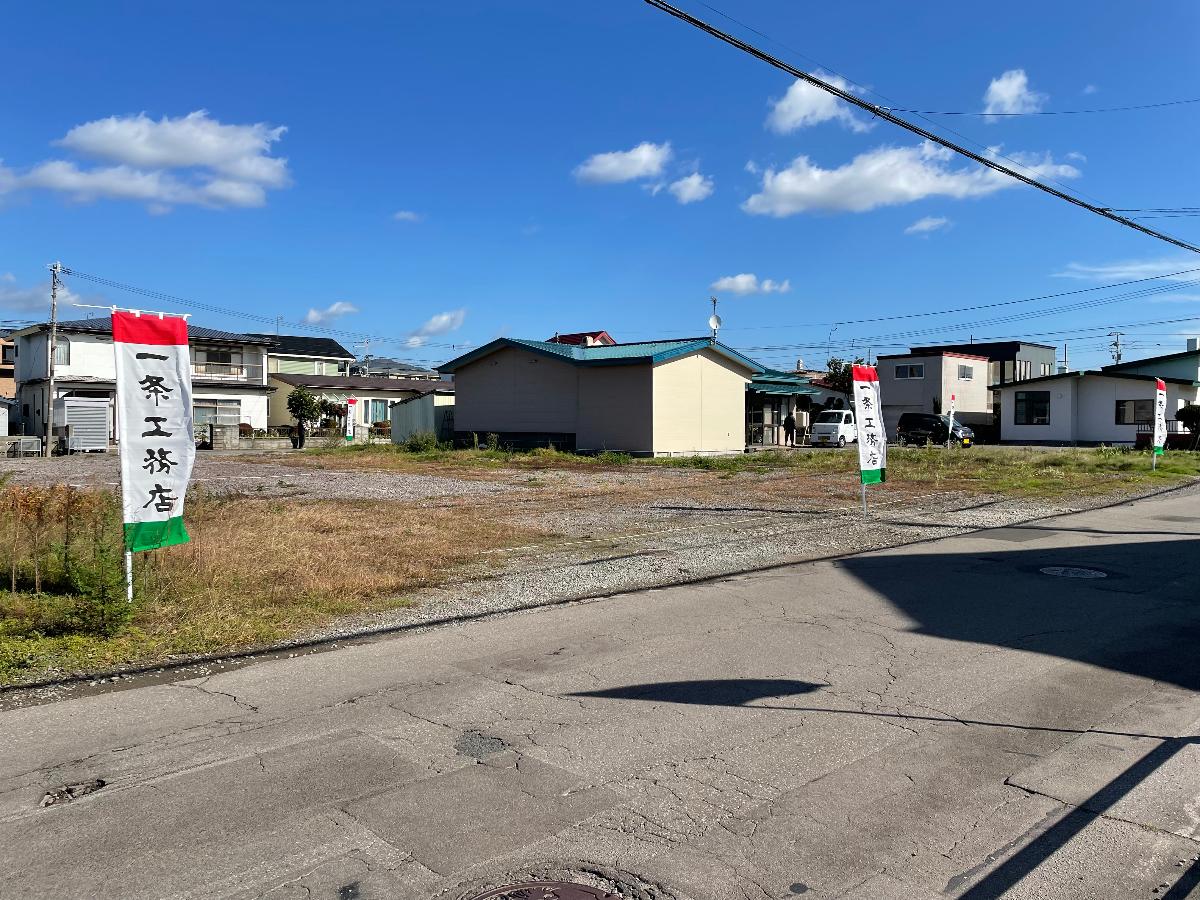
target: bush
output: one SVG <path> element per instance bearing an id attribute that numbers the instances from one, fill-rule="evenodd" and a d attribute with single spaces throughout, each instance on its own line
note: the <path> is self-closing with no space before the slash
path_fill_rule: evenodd
<path id="1" fill-rule="evenodd" d="M 613 465 L 628 465 L 632 464 L 632 457 L 627 453 L 608 451 L 604 451 L 597 455 L 597 461 L 601 463 Z"/>
<path id="2" fill-rule="evenodd" d="M 0 495 L 0 544 L 7 552 L 7 593 L 0 593 L 0 634 L 59 634 L 82 633 L 107 637 L 117 632 L 129 619 L 133 610 L 124 597 L 124 543 L 120 504 L 115 494 L 105 491 L 85 491 L 63 486 L 47 487 L 22 486 L 5 488 Z"/>
<path id="3" fill-rule="evenodd" d="M 485 439 L 485 448 L 489 451 L 497 451 L 499 448 L 499 433 L 487 433 Z"/>
<path id="4" fill-rule="evenodd" d="M 400 444 L 402 450 L 409 453 L 428 453 L 438 449 L 437 435 L 430 431 L 420 431 L 412 434 Z"/>
<path id="5" fill-rule="evenodd" d="M 1188 404 L 1181 408 L 1177 411 L 1175 417 L 1187 430 L 1193 434 L 1200 433 L 1200 406 L 1193 404 Z"/>

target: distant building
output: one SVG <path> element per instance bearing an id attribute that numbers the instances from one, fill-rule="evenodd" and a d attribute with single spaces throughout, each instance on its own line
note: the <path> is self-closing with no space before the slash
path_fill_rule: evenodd
<path id="1" fill-rule="evenodd" d="M 1055 374 L 1057 361 L 1057 350 L 1055 346 L 1016 340 L 1009 341 L 951 344 L 910 348 L 911 354 L 934 353 L 940 351 L 955 352 L 988 358 L 988 366 L 986 383 L 991 393 L 989 398 L 992 417 L 989 428 L 980 433 L 980 437 L 998 438 L 1000 425 L 1000 390 L 1004 385 L 1018 381 Z M 975 425 L 985 425 L 981 422 Z"/>
<path id="2" fill-rule="evenodd" d="M 1168 441 L 1174 434 L 1183 439 L 1185 430 L 1174 416 L 1182 406 L 1197 402 L 1200 385 L 1200 342 L 1189 338 L 1186 351 L 1106 366 L 1096 370 L 1052 374 L 1010 383 L 1001 388 L 1001 438 L 1004 442 L 1065 445 L 1082 444 L 1134 444 L 1147 439 L 1152 429 L 1156 378 L 1161 378 L 1166 385 Z"/>
<path id="3" fill-rule="evenodd" d="M 329 375 L 348 375 L 350 366 L 354 361 L 354 356 L 338 342 L 330 338 L 271 334 L 251 334 L 251 336 L 271 341 L 267 356 L 267 368 L 270 373 Z"/>
<path id="4" fill-rule="evenodd" d="M 277 373 L 270 376 L 272 386 L 275 390 L 271 406 L 269 422 L 271 426 L 292 425 L 294 421 L 287 408 L 287 396 L 297 387 L 303 386 L 319 400 L 323 399 L 340 405 L 345 404 L 349 398 L 355 398 L 355 424 L 363 426 L 390 422 L 390 406 L 397 402 L 429 393 L 437 393 L 450 400 L 441 402 L 453 402 L 454 388 L 453 383 L 424 379 L 413 380 L 374 376 L 304 375 Z"/>
<path id="5" fill-rule="evenodd" d="M 16 392 L 15 369 L 15 345 L 8 331 L 0 331 L 0 398 L 15 398 Z"/>
<path id="6" fill-rule="evenodd" d="M 189 324 L 193 415 L 197 431 L 207 424 L 228 425 L 247 424 L 256 429 L 267 427 L 269 386 L 265 364 L 269 346 L 267 338 L 214 330 Z M 111 319 L 106 315 L 92 319 L 58 322 L 55 352 L 55 387 L 53 400 L 84 398 L 107 400 L 108 437 L 115 442 L 115 356 L 112 343 Z M 48 399 L 49 324 L 41 323 L 14 331 L 16 392 L 18 404 L 16 424 L 23 434 L 45 437 Z"/>
<path id="7" fill-rule="evenodd" d="M 383 377 L 416 380 L 439 380 L 440 376 L 437 371 L 409 362 L 383 357 L 371 357 L 358 361 L 354 361 L 350 368 L 350 374 L 360 376 Z"/>
<path id="8" fill-rule="evenodd" d="M 546 343 L 553 343 L 584 347 L 599 346 L 610 346 L 617 345 L 615 339 L 604 330 L 597 331 L 565 334 L 556 334 L 552 337 L 547 339 Z"/>
<path id="9" fill-rule="evenodd" d="M 900 416 L 907 411 L 940 414 L 948 412 L 953 396 L 956 420 L 972 427 L 991 424 L 993 418 L 988 380 L 989 361 L 986 356 L 935 348 L 915 348 L 908 354 L 879 356 L 877 365 L 884 422 L 889 435 L 894 436 Z"/>
<path id="10" fill-rule="evenodd" d="M 438 368 L 442 373 L 453 374 L 456 391 L 455 441 L 465 445 L 494 432 L 502 444 L 517 447 L 548 446 L 587 452 L 616 451 L 645 456 L 742 453 L 745 447 L 747 385 L 764 367 L 719 342 L 705 337 L 622 344 L 583 344 L 499 338 Z"/>

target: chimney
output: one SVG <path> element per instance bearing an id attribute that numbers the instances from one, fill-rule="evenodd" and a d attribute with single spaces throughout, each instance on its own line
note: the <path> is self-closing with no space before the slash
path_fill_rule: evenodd
<path id="1" fill-rule="evenodd" d="M 1187 342 L 1186 346 L 1187 352 L 1196 352 L 1200 351 L 1200 338 L 1191 337 L 1187 339 Z"/>

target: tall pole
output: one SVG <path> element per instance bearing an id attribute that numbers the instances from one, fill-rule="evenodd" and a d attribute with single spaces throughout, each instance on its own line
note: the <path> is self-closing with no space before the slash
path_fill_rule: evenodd
<path id="1" fill-rule="evenodd" d="M 62 263 L 56 261 L 49 267 L 51 272 L 51 311 L 48 354 L 48 391 L 44 421 L 45 429 L 43 455 L 49 457 L 52 449 L 55 393 L 55 364 L 57 337 L 57 294 Z"/>
<path id="2" fill-rule="evenodd" d="M 1109 332 L 1109 336 L 1113 336 L 1115 339 L 1112 345 L 1113 349 L 1113 354 L 1114 364 L 1120 364 L 1122 355 L 1121 346 L 1121 338 L 1123 333 L 1118 331 Z"/>

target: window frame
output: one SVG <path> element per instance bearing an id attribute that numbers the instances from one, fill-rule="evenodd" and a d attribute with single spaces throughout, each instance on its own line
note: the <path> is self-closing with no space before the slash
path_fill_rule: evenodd
<path id="1" fill-rule="evenodd" d="M 1152 424 L 1154 417 L 1154 399 L 1128 399 L 1115 401 L 1114 424 L 1119 425 L 1129 425 Z M 1132 419 L 1126 419 L 1122 417 L 1123 408 L 1128 408 L 1131 404 Z M 1139 406 L 1145 413 L 1144 418 L 1139 418 L 1138 413 Z"/>
<path id="2" fill-rule="evenodd" d="M 974 381 L 974 366 L 967 364 L 958 364 L 958 380 L 963 381 Z"/>
<path id="3" fill-rule="evenodd" d="M 60 334 L 56 336 L 53 359 L 55 366 L 71 366 L 71 341 L 65 336 Z"/>
<path id="4" fill-rule="evenodd" d="M 1013 424 L 1017 426 L 1049 426 L 1051 422 L 1051 391 L 1014 391 L 1014 419 Z M 1045 405 L 1045 412 L 1044 421 L 1038 421 L 1038 416 L 1031 411 L 1031 405 L 1042 401 Z M 1035 395 L 1040 399 L 1032 399 Z M 1045 397 L 1044 401 L 1039 398 Z"/>
<path id="5" fill-rule="evenodd" d="M 896 364 L 895 369 L 894 376 L 896 380 L 924 380 L 924 364 Z M 905 374 L 901 375 L 901 370 L 905 370 Z M 917 370 L 920 374 L 912 374 Z"/>

